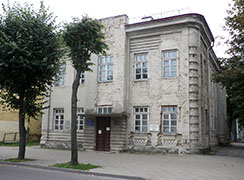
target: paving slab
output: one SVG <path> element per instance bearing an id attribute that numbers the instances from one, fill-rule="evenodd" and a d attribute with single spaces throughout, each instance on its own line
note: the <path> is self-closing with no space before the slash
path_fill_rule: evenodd
<path id="1" fill-rule="evenodd" d="M 244 156 L 238 157 L 230 155 L 236 153 L 236 151 L 243 151 L 240 154 L 244 151 L 244 147 L 233 148 L 231 145 L 230 149 L 224 149 L 220 148 L 216 153 L 218 155 L 174 155 L 152 154 L 143 154 L 121 153 L 98 152 L 94 151 L 79 151 L 78 155 L 80 163 L 89 163 L 102 166 L 103 167 L 90 170 L 87 172 L 102 174 L 108 174 L 118 176 L 142 177 L 142 179 L 155 180 L 244 180 Z M 36 161 L 28 162 L 24 162 L 23 164 L 31 166 L 31 165 L 35 166 L 48 167 L 56 163 L 62 163 L 70 161 L 71 152 L 68 150 L 61 150 L 43 149 L 38 146 L 31 147 L 27 147 L 26 152 L 26 158 L 38 159 Z M 0 146 L 0 160 L 16 157 L 18 153 L 18 147 L 6 147 Z M 223 152 L 227 153 L 228 155 L 224 154 Z"/>

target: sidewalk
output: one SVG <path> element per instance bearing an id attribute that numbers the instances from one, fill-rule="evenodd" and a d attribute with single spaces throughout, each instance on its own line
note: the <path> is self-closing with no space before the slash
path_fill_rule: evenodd
<path id="1" fill-rule="evenodd" d="M 95 173 L 101 173 L 113 175 L 120 175 L 138 177 L 154 180 L 244 180 L 244 158 L 231 157 L 222 155 L 218 156 L 212 155 L 208 156 L 204 155 L 176 155 L 148 154 L 139 154 L 119 153 L 97 152 L 93 151 L 91 152 L 79 152 L 78 155 L 80 163 L 89 163 L 102 166 L 102 168 L 93 169 L 88 172 Z M 32 166 L 36 166 L 47 167 L 56 163 L 61 163 L 70 161 L 70 151 L 66 150 L 58 150 L 42 149 L 36 145 L 32 147 L 27 147 L 26 158 L 30 158 L 37 159 L 37 161 L 22 163 Z M 0 146 L 0 160 L 16 157 L 18 153 L 18 147 L 6 147 Z"/>

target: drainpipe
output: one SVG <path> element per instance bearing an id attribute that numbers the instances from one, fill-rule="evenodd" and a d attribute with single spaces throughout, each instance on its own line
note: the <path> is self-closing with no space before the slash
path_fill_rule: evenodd
<path id="1" fill-rule="evenodd" d="M 209 148 L 211 148 L 210 143 L 210 111 L 209 108 L 207 113 L 209 114 L 207 114 L 208 118 L 207 121 L 208 119 L 208 144 Z M 214 46 L 214 38 L 213 41 L 211 43 L 210 47 L 208 48 L 207 57 L 207 61 L 209 64 L 210 52 Z M 209 100 L 209 80 L 208 83 L 208 107 L 210 107 Z M 209 75 L 209 70 L 208 71 L 208 77 Z M 207 67 L 209 68 L 209 66 Z"/>
<path id="2" fill-rule="evenodd" d="M 51 112 L 50 114 L 51 108 L 51 94 L 52 90 L 51 89 L 49 95 L 49 99 L 48 112 L 48 119 L 46 120 L 48 120 L 47 124 L 48 122 L 47 127 L 47 142 L 49 139 L 49 135 L 50 121 L 50 116 Z"/>

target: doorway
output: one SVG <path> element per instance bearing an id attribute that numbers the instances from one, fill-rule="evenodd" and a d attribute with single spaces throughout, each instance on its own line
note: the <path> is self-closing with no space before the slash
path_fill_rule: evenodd
<path id="1" fill-rule="evenodd" d="M 98 119 L 97 117 L 97 121 L 96 126 L 97 124 L 96 131 L 96 150 L 99 151 L 110 151 L 110 139 L 111 123 L 111 118 L 109 117 L 99 117 Z"/>

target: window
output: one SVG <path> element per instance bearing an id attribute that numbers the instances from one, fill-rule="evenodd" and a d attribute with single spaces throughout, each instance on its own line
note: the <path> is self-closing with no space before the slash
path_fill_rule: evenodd
<path id="1" fill-rule="evenodd" d="M 99 72 L 98 81 L 101 82 L 112 81 L 113 79 L 113 56 L 100 56 L 99 59 Z"/>
<path id="2" fill-rule="evenodd" d="M 62 64 L 60 67 L 60 73 L 58 78 L 55 84 L 55 86 L 64 86 L 65 80 L 66 68 L 66 64 Z"/>
<path id="3" fill-rule="evenodd" d="M 148 77 L 148 55 L 147 53 L 144 53 L 140 54 L 136 54 L 135 57 L 135 78 L 136 80 L 140 80 L 147 79 Z"/>
<path id="4" fill-rule="evenodd" d="M 64 109 L 62 108 L 56 108 L 58 109 L 54 109 L 54 129 L 57 130 L 63 130 L 64 128 Z"/>
<path id="5" fill-rule="evenodd" d="M 135 132 L 148 132 L 148 125 L 149 115 L 149 111 L 148 113 L 149 109 L 146 107 L 135 107 L 134 110 L 135 127 Z"/>
<path id="6" fill-rule="evenodd" d="M 163 65 L 163 77 L 176 77 L 177 75 L 177 58 L 178 54 L 177 50 L 171 50 L 167 51 L 163 51 L 162 53 Z"/>
<path id="7" fill-rule="evenodd" d="M 86 73 L 82 72 L 81 71 L 79 84 L 81 84 L 85 83 L 85 74 Z"/>
<path id="8" fill-rule="evenodd" d="M 163 132 L 166 133 L 176 133 L 177 131 L 177 107 L 175 106 L 172 106 L 168 107 L 162 107 L 162 112 L 163 118 L 162 116 L 163 122 Z"/>
<path id="9" fill-rule="evenodd" d="M 85 72 L 81 72 L 79 82 L 79 84 L 84 84 L 85 82 Z M 74 79 L 76 77 L 76 73 L 77 73 L 75 69 L 74 71 Z"/>
<path id="10" fill-rule="evenodd" d="M 84 122 L 85 118 L 84 113 L 84 108 L 80 107 L 82 108 L 77 108 L 77 130 L 84 130 Z"/>
<path id="11" fill-rule="evenodd" d="M 97 114 L 111 114 L 112 112 L 112 107 L 110 106 L 101 106 L 97 108 Z"/>

